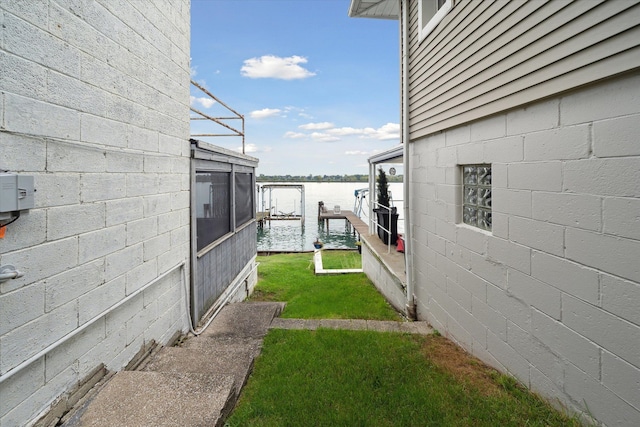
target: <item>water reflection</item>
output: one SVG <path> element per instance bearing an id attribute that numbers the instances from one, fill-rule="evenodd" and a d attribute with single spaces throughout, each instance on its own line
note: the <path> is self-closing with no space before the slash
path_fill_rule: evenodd
<path id="1" fill-rule="evenodd" d="M 368 185 L 363 183 L 305 183 L 305 211 L 306 215 L 304 228 L 298 220 L 279 220 L 265 223 L 263 228 L 258 227 L 257 242 L 257 251 L 310 251 L 314 249 L 313 242 L 317 237 L 322 241 L 327 249 L 355 249 L 358 236 L 353 234 L 353 227 L 345 225 L 345 220 L 330 220 L 328 230 L 325 223 L 317 221 L 318 201 L 324 201 L 329 208 L 339 204 L 342 209 L 354 210 L 354 190 Z M 274 201 L 280 211 L 282 206 L 299 206 L 299 194 L 282 192 L 274 195 Z M 402 183 L 393 183 L 389 186 L 399 197 L 402 193 Z M 368 197 L 364 206 L 364 211 L 368 212 Z M 396 204 L 400 212 L 402 208 L 402 204 Z M 363 215 L 363 220 L 366 224 L 369 220 Z M 399 231 L 402 227 L 399 223 Z"/>
<path id="2" fill-rule="evenodd" d="M 319 222 L 314 218 L 309 218 L 303 228 L 298 221 L 271 221 L 270 225 L 268 222 L 263 227 L 258 229 L 257 244 L 258 251 L 306 251 L 313 250 L 313 242 L 318 238 L 322 241 L 326 249 L 356 249 L 357 234 L 354 236 L 352 227 L 345 225 L 346 220 L 331 220 L 327 230 L 325 222 Z"/>

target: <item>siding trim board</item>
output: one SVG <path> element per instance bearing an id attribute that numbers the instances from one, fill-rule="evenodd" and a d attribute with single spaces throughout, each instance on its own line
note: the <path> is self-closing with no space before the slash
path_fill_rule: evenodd
<path id="1" fill-rule="evenodd" d="M 640 45 L 640 6 L 637 1 L 595 3 L 591 1 L 565 2 L 498 2 L 484 8 L 473 2 L 476 7 L 468 7 L 469 1 L 461 0 L 428 38 L 417 44 L 417 6 L 412 12 L 410 54 L 410 128 L 412 140 L 457 125 L 498 113 L 504 108 L 511 108 L 536 101 L 557 93 L 559 85 L 563 92 L 640 66 L 640 55 L 628 55 Z"/>

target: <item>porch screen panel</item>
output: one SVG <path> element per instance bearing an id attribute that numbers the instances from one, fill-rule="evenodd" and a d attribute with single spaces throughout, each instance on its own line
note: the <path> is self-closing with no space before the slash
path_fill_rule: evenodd
<path id="1" fill-rule="evenodd" d="M 235 173 L 235 212 L 236 226 L 240 226 L 249 221 L 254 217 L 254 204 L 253 202 L 254 194 L 252 182 L 252 174 L 248 173 Z"/>
<path id="2" fill-rule="evenodd" d="M 230 206 L 231 202 L 230 189 L 231 176 L 229 172 L 208 172 L 196 171 L 196 188 L 197 250 L 199 251 L 231 231 L 231 211 Z"/>

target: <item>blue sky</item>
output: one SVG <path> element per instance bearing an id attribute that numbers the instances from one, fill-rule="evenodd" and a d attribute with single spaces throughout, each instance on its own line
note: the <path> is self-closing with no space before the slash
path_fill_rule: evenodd
<path id="1" fill-rule="evenodd" d="M 191 59 L 192 77 L 222 101 L 244 116 L 247 153 L 260 159 L 258 174 L 324 175 L 368 173 L 366 158 L 399 144 L 399 89 L 398 22 L 394 21 L 354 18 L 347 17 L 350 0 L 191 0 Z M 214 117 L 227 117 L 231 114 L 218 104 L 203 102 L 204 93 L 192 88 L 192 106 Z M 201 138 L 223 147 L 236 150 L 242 145 L 239 137 Z M 229 133 L 223 128 L 194 121 L 192 133 Z M 233 126 L 240 126 L 239 121 L 226 121 Z"/>

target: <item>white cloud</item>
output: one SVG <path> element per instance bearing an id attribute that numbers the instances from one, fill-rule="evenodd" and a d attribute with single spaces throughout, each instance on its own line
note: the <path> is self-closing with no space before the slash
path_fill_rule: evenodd
<path id="1" fill-rule="evenodd" d="M 299 65 L 307 63 L 307 59 L 301 56 L 279 57 L 271 55 L 265 55 L 258 58 L 252 58 L 245 60 L 241 70 L 241 75 L 245 77 L 254 78 L 271 78 L 287 80 L 302 79 L 314 76 L 314 73 Z"/>
<path id="2" fill-rule="evenodd" d="M 281 113 L 282 110 L 278 109 L 275 109 L 265 108 L 261 110 L 257 110 L 250 112 L 250 117 L 253 118 L 259 119 L 276 116 Z"/>
<path id="3" fill-rule="evenodd" d="M 311 130 L 320 130 L 329 129 L 334 127 L 334 124 L 329 122 L 322 122 L 320 123 L 310 123 L 302 125 L 299 126 L 300 129 Z"/>
<path id="4" fill-rule="evenodd" d="M 338 137 L 330 135 L 326 133 L 316 132 L 312 132 L 314 133 L 311 133 L 310 137 L 314 140 L 322 142 L 334 142 L 340 140 Z"/>
<path id="5" fill-rule="evenodd" d="M 374 133 L 372 137 L 376 139 L 383 140 L 395 139 L 399 139 L 400 135 L 400 125 L 397 123 L 388 123 L 377 129 Z"/>
<path id="6" fill-rule="evenodd" d="M 336 135 L 344 136 L 353 135 L 361 135 L 364 133 L 364 129 L 358 129 L 350 127 L 344 127 L 340 128 L 336 128 L 330 129 L 326 132 Z"/>
<path id="7" fill-rule="evenodd" d="M 194 96 L 190 96 L 190 103 L 192 106 L 196 104 L 199 104 L 205 108 L 209 108 L 214 105 L 216 101 L 210 98 L 204 97 L 202 97 L 198 98 Z"/>
<path id="8" fill-rule="evenodd" d="M 291 139 L 303 138 L 307 136 L 306 134 L 297 132 L 287 131 L 284 135 L 285 138 L 293 138 Z"/>
<path id="9" fill-rule="evenodd" d="M 396 123 L 388 123 L 377 129 L 369 127 L 365 128 L 359 128 L 345 127 L 328 129 L 327 132 L 333 135 L 343 136 L 354 135 L 359 135 L 361 138 L 381 140 L 398 139 L 400 135 L 400 126 Z"/>
<path id="10" fill-rule="evenodd" d="M 344 155 L 368 155 L 368 152 L 364 151 L 353 150 L 351 151 L 345 151 Z"/>
<path id="11" fill-rule="evenodd" d="M 246 154 L 253 153 L 268 152 L 272 151 L 272 147 L 265 147 L 263 148 L 259 147 L 255 144 L 250 143 L 252 144 L 245 144 L 245 152 Z M 236 148 L 236 151 L 242 153 L 242 146 Z"/>
<path id="12" fill-rule="evenodd" d="M 393 139 L 399 139 L 400 125 L 393 123 L 388 123 L 377 129 L 369 127 L 365 128 L 359 128 L 347 127 L 335 128 L 333 123 L 329 122 L 320 122 L 316 123 L 309 123 L 297 126 L 298 128 L 309 131 L 316 131 L 311 133 L 307 133 L 290 131 L 285 133 L 284 137 L 289 138 L 308 138 L 315 141 L 324 142 L 331 142 L 338 141 L 347 136 L 355 136 L 361 139 L 388 140 Z M 365 155 L 369 153 L 359 151 L 345 152 L 345 154 L 350 155 L 362 154 Z"/>

